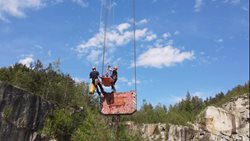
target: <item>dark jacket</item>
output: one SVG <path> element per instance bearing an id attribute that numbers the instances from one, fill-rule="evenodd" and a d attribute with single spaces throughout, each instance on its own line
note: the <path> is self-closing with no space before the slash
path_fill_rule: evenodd
<path id="1" fill-rule="evenodd" d="M 117 70 L 113 70 L 112 73 L 111 78 L 116 81 L 118 79 L 118 75 Z"/>
<path id="2" fill-rule="evenodd" d="M 89 75 L 89 76 L 92 80 L 93 85 L 95 83 L 95 79 L 98 79 L 99 73 L 98 71 L 91 71 Z"/>

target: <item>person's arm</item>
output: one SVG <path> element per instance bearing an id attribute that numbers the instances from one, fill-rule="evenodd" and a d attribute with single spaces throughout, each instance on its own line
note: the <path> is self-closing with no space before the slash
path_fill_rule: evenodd
<path id="1" fill-rule="evenodd" d="M 92 78 L 91 72 L 90 71 L 89 78 Z"/>
<path id="2" fill-rule="evenodd" d="M 117 79 L 117 73 L 114 69 L 112 73 L 113 79 Z"/>

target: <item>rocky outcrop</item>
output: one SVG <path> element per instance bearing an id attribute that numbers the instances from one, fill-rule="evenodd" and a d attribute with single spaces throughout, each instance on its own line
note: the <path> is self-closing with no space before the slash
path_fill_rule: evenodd
<path id="1" fill-rule="evenodd" d="M 43 127 L 44 120 L 46 115 L 53 109 L 53 105 L 48 102 L 40 97 L 21 89 L 5 83 L 0 82 L 0 141 L 37 141 L 41 140 L 40 136 L 38 135 L 37 131 Z"/>
<path id="2" fill-rule="evenodd" d="M 171 141 L 188 141 L 192 139 L 193 139 L 194 135 L 194 129 L 191 128 L 186 126 L 176 125 L 170 125 L 169 131 L 168 134 L 169 135 L 168 140 Z"/>
<path id="3" fill-rule="evenodd" d="M 169 141 L 184 141 L 188 140 L 193 141 L 201 140 L 220 141 L 235 141 L 233 140 L 242 141 L 249 141 L 250 138 L 249 133 L 249 94 L 241 96 L 232 98 L 231 101 L 225 104 L 220 108 L 212 106 L 207 107 L 204 111 L 199 114 L 195 123 L 190 125 L 190 127 L 183 126 L 171 125 L 169 131 Z"/>
<path id="4" fill-rule="evenodd" d="M 126 125 L 130 131 L 138 133 L 144 138 L 150 141 L 165 141 L 166 139 L 166 124 L 159 123 L 157 124 L 134 124 L 136 123 L 129 121 L 131 122 L 126 122 Z"/>

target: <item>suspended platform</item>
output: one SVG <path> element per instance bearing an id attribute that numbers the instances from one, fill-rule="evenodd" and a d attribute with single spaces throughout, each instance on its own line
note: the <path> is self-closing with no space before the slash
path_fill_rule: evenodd
<path id="1" fill-rule="evenodd" d="M 108 87 L 112 85 L 114 81 L 111 77 L 107 77 L 103 76 L 101 78 L 102 82 L 102 86 L 103 85 L 106 87 Z"/>
<path id="2" fill-rule="evenodd" d="M 132 91 L 128 92 L 120 92 L 110 93 L 106 93 L 102 99 L 101 97 L 101 113 L 105 115 L 129 115 L 134 113 L 135 111 L 136 113 L 136 93 L 135 91 Z"/>

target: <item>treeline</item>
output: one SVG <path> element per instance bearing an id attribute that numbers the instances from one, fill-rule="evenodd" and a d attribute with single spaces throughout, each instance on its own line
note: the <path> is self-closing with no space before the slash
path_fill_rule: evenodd
<path id="1" fill-rule="evenodd" d="M 117 133 L 115 127 L 109 125 L 111 121 L 111 118 L 102 116 L 99 111 L 99 98 L 94 97 L 88 95 L 88 84 L 83 82 L 81 83 L 76 83 L 69 74 L 65 74 L 60 71 L 60 60 L 51 63 L 45 68 L 43 64 L 39 59 L 32 64 L 28 67 L 22 64 L 17 63 L 12 66 L 0 68 L 0 81 L 6 82 L 26 90 L 40 96 L 45 99 L 58 106 L 53 113 L 47 117 L 43 128 L 38 132 L 42 135 L 62 141 L 66 141 L 73 140 L 71 141 L 101 140 L 114 141 L 119 140 L 123 140 L 130 141 L 137 140 L 139 141 L 143 139 L 136 134 L 132 134 L 126 130 L 125 131 L 124 125 L 119 126 Z"/>
<path id="2" fill-rule="evenodd" d="M 173 105 L 170 105 L 168 108 L 164 105 L 158 104 L 157 106 L 153 107 L 151 103 L 147 103 L 144 99 L 141 109 L 131 116 L 127 116 L 122 120 L 127 121 L 134 121 L 137 123 L 158 123 L 158 122 L 170 124 L 168 123 L 174 124 L 185 125 L 189 122 L 193 122 L 198 114 L 208 106 L 221 106 L 225 103 L 229 101 L 231 97 L 242 95 L 248 93 L 249 93 L 249 82 L 245 83 L 247 84 L 237 86 L 231 90 L 230 90 L 225 94 L 221 92 L 217 94 L 216 93 L 214 97 L 210 97 L 204 100 L 203 100 L 197 96 L 191 96 L 189 92 L 187 92 L 186 97 L 179 102 Z"/>
<path id="3" fill-rule="evenodd" d="M 197 96 L 191 96 L 189 92 L 187 92 L 186 97 L 179 102 L 174 105 L 171 105 L 167 108 L 165 105 L 159 104 L 154 107 L 151 103 L 147 103 L 144 99 L 141 109 L 131 116 L 127 116 L 123 119 L 126 120 L 130 120 L 134 121 L 138 123 L 159 123 L 157 122 L 165 123 L 178 124 L 185 125 L 188 121 L 192 121 L 196 118 L 195 117 L 201 110 L 204 105 L 202 99 Z"/>
<path id="4" fill-rule="evenodd" d="M 249 83 L 249 81 L 243 85 L 239 85 L 235 87 L 231 90 L 228 90 L 226 94 L 225 94 L 222 92 L 219 93 L 214 96 L 216 97 L 211 97 L 207 98 L 204 102 L 207 106 L 212 105 L 217 106 L 221 106 L 225 103 L 229 101 L 230 101 L 231 98 L 237 96 L 244 95 L 242 94 L 250 93 L 249 88 L 250 88 Z"/>
<path id="5" fill-rule="evenodd" d="M 56 104 L 58 107 L 53 114 L 48 116 L 44 125 L 44 127 L 39 133 L 61 141 L 66 141 L 70 140 L 74 141 L 97 140 L 108 140 L 112 141 L 121 140 L 131 141 L 135 140 L 138 141 L 143 140 L 140 135 L 135 133 L 131 134 L 122 123 L 116 131 L 116 127 L 110 126 L 112 120 L 111 117 L 105 117 L 100 114 L 100 110 L 99 97 L 88 96 L 88 84 L 83 82 L 81 83 L 76 83 L 69 74 L 65 74 L 60 71 L 60 62 L 59 60 L 49 64 L 46 68 L 41 61 L 38 60 L 29 67 L 18 63 L 9 67 L 0 68 L 0 81 L 4 81 L 24 89 L 42 97 L 43 98 Z M 155 106 L 143 99 L 143 103 L 140 109 L 132 115 L 122 117 L 122 121 L 133 121 L 137 123 L 156 123 L 161 122 L 161 123 L 185 125 L 189 122 L 194 121 L 196 116 L 206 107 L 211 105 L 220 106 L 229 100 L 233 96 L 241 95 L 249 92 L 249 81 L 246 84 L 237 86 L 225 94 L 221 92 L 212 97 L 203 100 L 197 96 L 191 96 L 189 92 L 186 93 L 186 97 L 179 102 L 168 107 L 161 104 Z"/>
<path id="6" fill-rule="evenodd" d="M 75 83 L 75 82 L 70 75 L 62 73 L 59 68 L 60 62 L 59 60 L 49 64 L 47 67 L 44 67 L 41 61 L 37 59 L 37 61 L 33 63 L 30 67 L 26 67 L 25 65 L 16 63 L 15 65 L 8 67 L 0 69 L 0 80 L 14 85 L 27 90 L 28 91 L 40 96 L 43 98 L 58 104 L 62 106 L 65 105 L 81 105 L 84 99 L 82 93 L 87 93 L 88 87 L 83 83 Z"/>

